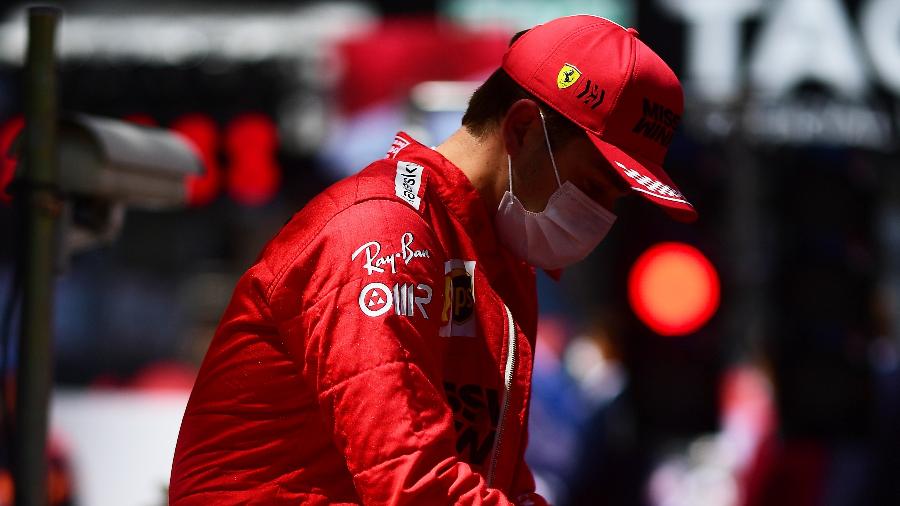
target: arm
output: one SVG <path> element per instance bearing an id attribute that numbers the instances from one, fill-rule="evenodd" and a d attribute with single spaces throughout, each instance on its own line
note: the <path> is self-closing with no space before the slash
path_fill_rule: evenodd
<path id="1" fill-rule="evenodd" d="M 457 458 L 452 417 L 441 387 L 442 341 L 438 334 L 443 292 L 443 250 L 422 218 L 402 202 L 374 200 L 357 204 L 335 217 L 303 256 L 316 259 L 312 274 L 309 265 L 295 275 L 308 278 L 302 317 L 284 331 L 307 381 L 316 387 L 321 413 L 337 447 L 343 454 L 363 504 L 441 504 L 506 505 L 511 504 L 499 490 L 487 488 L 484 478 Z M 292 284 L 290 273 L 282 283 Z"/>

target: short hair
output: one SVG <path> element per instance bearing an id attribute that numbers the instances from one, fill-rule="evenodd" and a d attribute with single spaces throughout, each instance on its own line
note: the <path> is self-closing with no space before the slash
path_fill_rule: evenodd
<path id="1" fill-rule="evenodd" d="M 547 126 L 548 134 L 554 142 L 564 143 L 571 139 L 584 134 L 583 129 L 572 122 L 519 85 L 501 68 L 497 68 L 484 83 L 477 88 L 471 97 L 462 119 L 462 124 L 472 135 L 481 138 L 498 126 L 512 104 L 521 99 L 530 99 L 538 103 L 543 113 Z M 524 30 L 514 35 L 510 42 L 511 45 L 529 30 Z"/>

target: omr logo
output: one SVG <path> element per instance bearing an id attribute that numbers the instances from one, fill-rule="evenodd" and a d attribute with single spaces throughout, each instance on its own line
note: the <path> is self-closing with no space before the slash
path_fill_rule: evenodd
<path id="1" fill-rule="evenodd" d="M 393 305 L 393 295 L 391 289 L 382 283 L 368 283 L 361 291 L 358 300 L 359 306 L 363 313 L 370 317 L 377 317 L 389 312 Z"/>
<path id="2" fill-rule="evenodd" d="M 393 289 L 382 283 L 374 282 L 364 286 L 358 298 L 358 302 L 361 312 L 370 317 L 379 317 L 389 312 L 393 308 L 397 315 L 410 317 L 415 316 L 416 307 L 424 319 L 429 319 L 426 308 L 432 299 L 432 288 L 426 284 L 404 283 L 394 284 Z"/>

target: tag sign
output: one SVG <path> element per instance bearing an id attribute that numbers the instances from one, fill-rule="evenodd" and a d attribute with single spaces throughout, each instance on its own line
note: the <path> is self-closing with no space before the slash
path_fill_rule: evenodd
<path id="1" fill-rule="evenodd" d="M 900 0 L 861 0 L 855 18 L 848 13 L 847 3 L 840 0 L 735 0 L 724 2 L 685 0 L 653 0 L 660 8 L 686 24 L 685 65 L 682 74 L 689 96 L 714 107 L 696 108 L 686 118 L 688 127 L 713 138 L 727 138 L 737 130 L 753 141 L 774 144 L 798 145 L 819 144 L 888 151 L 893 150 L 898 137 L 890 108 L 872 100 L 874 88 L 879 84 L 900 98 Z M 809 82 L 819 84 L 829 93 L 826 97 L 797 93 L 799 86 Z M 741 45 L 747 39 L 742 31 L 748 21 L 759 19 L 760 26 L 746 48 Z M 727 106 L 742 97 L 749 99 L 739 109 Z"/>
<path id="2" fill-rule="evenodd" d="M 693 91 L 702 98 L 714 102 L 728 102 L 737 98 L 742 90 L 741 76 L 745 74 L 751 88 L 774 98 L 785 96 L 799 83 L 810 80 L 821 83 L 840 96 L 849 99 L 861 99 L 876 79 L 900 97 L 900 2 L 893 0 L 862 0 L 859 14 L 859 25 L 855 26 L 843 2 L 839 0 L 784 0 L 773 2 L 762 0 L 732 0 L 725 2 L 700 2 L 692 0 L 655 0 L 661 8 L 687 25 L 687 38 L 685 75 Z M 759 18 L 763 23 L 748 52 L 741 48 L 742 28 L 752 18 Z M 742 61 L 741 54 L 748 54 L 747 61 Z"/>

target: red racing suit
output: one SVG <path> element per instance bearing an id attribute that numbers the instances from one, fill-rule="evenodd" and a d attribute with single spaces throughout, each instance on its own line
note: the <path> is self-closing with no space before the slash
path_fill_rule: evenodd
<path id="1" fill-rule="evenodd" d="M 296 214 L 263 251 L 258 260 L 239 281 L 201 367 L 185 413 L 174 458 L 169 494 L 171 506 L 261 504 L 543 505 L 524 457 L 537 308 L 534 270 L 499 245 L 493 225 L 493 215 L 464 174 L 440 154 L 399 133 L 387 157 L 327 189 Z"/>

